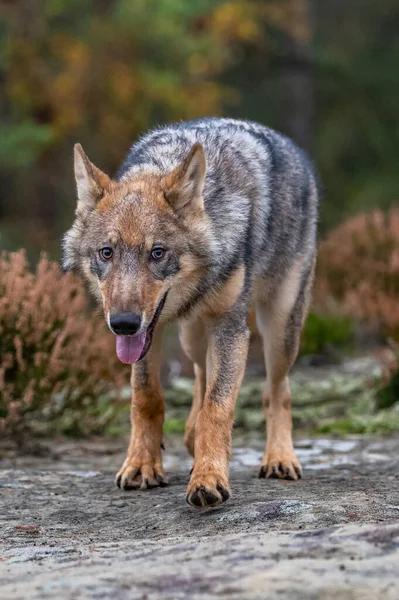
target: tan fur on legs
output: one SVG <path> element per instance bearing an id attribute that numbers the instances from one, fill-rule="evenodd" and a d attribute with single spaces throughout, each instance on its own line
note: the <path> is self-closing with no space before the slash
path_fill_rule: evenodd
<path id="1" fill-rule="evenodd" d="M 179 323 L 179 338 L 183 349 L 186 355 L 194 364 L 195 379 L 193 401 L 190 413 L 186 423 L 184 440 L 187 448 L 191 455 L 194 456 L 195 433 L 195 427 L 197 416 L 203 404 L 205 394 L 206 382 L 206 363 L 207 339 L 204 324 L 198 320 L 191 321 L 185 320 Z"/>
<path id="2" fill-rule="evenodd" d="M 229 464 L 231 453 L 231 432 L 233 421 L 235 402 L 235 398 L 233 396 L 220 403 L 215 403 L 205 400 L 204 405 L 197 416 L 196 425 L 195 448 L 195 460 L 189 484 L 187 490 L 187 502 L 193 506 L 199 507 L 214 506 L 228 499 L 230 495 L 230 490 L 228 478 Z"/>
<path id="3" fill-rule="evenodd" d="M 308 307 L 313 273 L 305 271 L 299 261 L 291 270 L 275 294 L 267 301 L 259 301 L 257 307 L 257 321 L 259 330 L 263 337 L 267 378 L 267 383 L 263 399 L 266 421 L 267 442 L 259 476 L 281 478 L 294 480 L 301 477 L 301 467 L 293 449 L 292 436 L 291 393 L 289 387 L 288 374 L 297 356 L 301 330 Z"/>
<path id="4" fill-rule="evenodd" d="M 193 506 L 200 507 L 214 506 L 228 499 L 230 495 L 230 490 L 228 480 L 228 469 L 231 452 L 231 434 L 235 405 L 244 372 L 248 347 L 249 334 L 248 330 L 235 330 L 228 325 L 215 326 L 210 333 L 207 357 L 207 383 L 204 403 L 196 418 L 195 431 L 195 460 L 189 484 L 187 490 L 187 502 Z"/>
<path id="5" fill-rule="evenodd" d="M 270 477 L 290 479 L 294 480 L 301 477 L 301 467 L 299 462 L 296 457 L 292 442 L 291 394 L 289 389 L 288 376 L 283 381 L 278 384 L 274 384 L 265 390 L 263 398 L 264 407 L 266 418 L 267 442 L 266 449 L 262 461 L 260 477 Z"/>
<path id="6" fill-rule="evenodd" d="M 206 370 L 195 363 L 194 368 L 195 377 L 193 401 L 190 413 L 186 423 L 185 430 L 184 441 L 187 448 L 191 455 L 194 456 L 195 440 L 195 427 L 198 414 L 202 407 L 205 393 L 206 381 Z"/>
<path id="7" fill-rule="evenodd" d="M 162 464 L 161 446 L 163 439 L 163 426 L 165 410 L 163 393 L 159 381 L 159 371 L 162 336 L 162 326 L 158 325 L 155 331 L 152 345 L 146 357 L 132 367 L 132 385 L 133 391 L 131 409 L 131 418 L 132 424 L 131 437 L 126 459 L 116 477 L 117 485 L 123 490 L 160 486 L 165 485 L 167 481 Z"/>

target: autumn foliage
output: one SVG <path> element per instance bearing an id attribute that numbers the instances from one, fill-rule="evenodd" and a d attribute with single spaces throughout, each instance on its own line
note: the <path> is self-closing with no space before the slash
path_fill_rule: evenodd
<path id="1" fill-rule="evenodd" d="M 104 320 L 98 313 L 88 318 L 88 307 L 85 293 L 81 281 L 71 274 L 62 274 L 58 265 L 42 256 L 34 274 L 30 273 L 24 251 L 13 253 L 2 253 L 0 260 L 0 431 L 20 433 L 28 429 L 47 431 L 62 415 L 61 430 L 76 433 L 86 433 L 101 429 L 109 416 L 100 405 L 106 393 L 119 389 L 129 374 L 121 369 L 115 354 L 112 334 L 107 332 Z"/>
<path id="2" fill-rule="evenodd" d="M 355 318 L 384 336 L 399 341 L 399 209 L 393 208 L 387 214 L 377 210 L 368 213 L 364 213 L 349 219 L 332 231 L 320 245 L 318 265 L 318 274 L 315 292 L 316 303 L 330 310 L 341 311 Z"/>

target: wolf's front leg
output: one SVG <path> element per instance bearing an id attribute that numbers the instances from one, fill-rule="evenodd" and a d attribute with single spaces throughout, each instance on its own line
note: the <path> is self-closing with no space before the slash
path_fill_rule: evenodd
<path id="1" fill-rule="evenodd" d="M 163 439 L 163 426 L 165 410 L 163 394 L 159 380 L 159 367 L 161 350 L 162 332 L 160 324 L 156 329 L 151 347 L 145 358 L 132 367 L 132 388 L 131 421 L 132 425 L 131 436 L 126 459 L 116 477 L 117 486 L 125 490 L 141 488 L 142 489 L 166 485 L 167 481 L 162 464 L 161 448 Z"/>
<path id="2" fill-rule="evenodd" d="M 230 497 L 228 477 L 229 463 L 231 452 L 231 434 L 236 400 L 242 381 L 247 356 L 249 336 L 245 316 L 229 314 L 213 322 L 210 327 L 207 355 L 207 383 L 204 403 L 197 417 L 195 428 L 195 460 L 187 492 L 187 503 L 197 507 L 216 506 Z"/>

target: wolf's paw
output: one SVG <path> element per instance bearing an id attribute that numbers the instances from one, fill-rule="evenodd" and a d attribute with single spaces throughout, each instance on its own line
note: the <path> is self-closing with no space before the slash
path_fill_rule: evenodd
<path id="1" fill-rule="evenodd" d="M 200 474 L 196 474 L 194 469 L 188 486 L 186 500 L 188 504 L 197 508 L 201 508 L 214 507 L 226 501 L 230 496 L 230 491 L 228 481 L 223 475 L 219 475 L 215 473 Z"/>
<path id="2" fill-rule="evenodd" d="M 162 467 L 161 463 L 150 464 L 135 460 L 128 457 L 121 468 L 116 477 L 116 485 L 121 489 L 126 491 L 134 489 L 149 489 L 155 487 L 164 487 L 168 482 Z"/>
<path id="3" fill-rule="evenodd" d="M 293 450 L 282 451 L 281 449 L 278 451 L 266 451 L 262 461 L 262 464 L 259 473 L 259 478 L 273 478 L 291 480 L 296 480 L 302 478 L 302 471 L 301 466 Z"/>

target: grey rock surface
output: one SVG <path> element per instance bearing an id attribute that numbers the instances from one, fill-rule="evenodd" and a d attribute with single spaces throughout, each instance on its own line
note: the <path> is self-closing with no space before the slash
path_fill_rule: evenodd
<path id="1" fill-rule="evenodd" d="M 4 600 L 55 598 L 60 599 L 151 599 L 170 600 L 207 598 L 240 600 L 265 599 L 399 599 L 399 439 L 356 439 L 340 440 L 319 439 L 298 441 L 296 447 L 304 468 L 304 479 L 298 482 L 256 479 L 262 445 L 235 446 L 231 470 L 232 499 L 220 508 L 200 512 L 185 504 L 185 489 L 189 475 L 190 461 L 179 440 L 168 439 L 165 463 L 171 483 L 165 488 L 134 492 L 120 492 L 112 480 L 123 458 L 124 443 L 97 441 L 81 443 L 59 440 L 51 442 L 42 457 L 4 453 L 0 466 L 1 523 L 0 560 L 0 597 Z"/>

